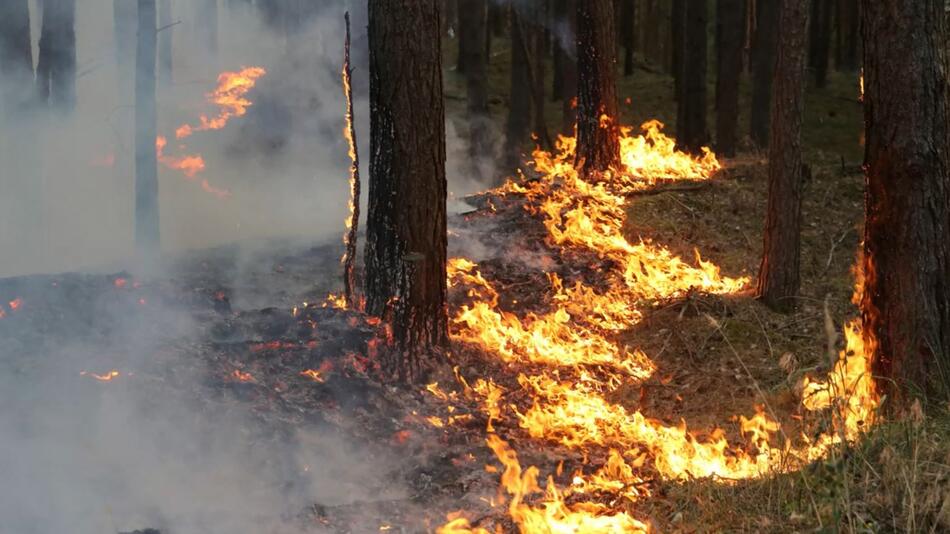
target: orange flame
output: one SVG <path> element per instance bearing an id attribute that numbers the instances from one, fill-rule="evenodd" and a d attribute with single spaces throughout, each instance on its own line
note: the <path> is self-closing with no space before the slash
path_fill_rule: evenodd
<path id="1" fill-rule="evenodd" d="M 120 373 L 114 369 L 104 374 L 98 374 L 90 372 L 84 371 L 80 371 L 80 376 L 88 376 L 102 382 L 108 382 L 120 376 Z"/>
<path id="2" fill-rule="evenodd" d="M 195 126 L 184 124 L 176 130 L 176 139 L 182 139 L 187 138 L 195 132 L 222 129 L 233 117 L 241 117 L 245 115 L 252 102 L 246 98 L 247 93 L 255 87 L 257 80 L 266 74 L 266 69 L 259 67 L 246 67 L 237 72 L 223 71 L 218 77 L 218 85 L 215 90 L 205 96 L 208 102 L 220 107 L 218 114 L 212 118 L 202 114 L 199 119 L 200 123 Z"/>

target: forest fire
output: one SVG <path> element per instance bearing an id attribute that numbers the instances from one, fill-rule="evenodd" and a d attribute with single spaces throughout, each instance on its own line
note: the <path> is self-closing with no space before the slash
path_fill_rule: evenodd
<path id="1" fill-rule="evenodd" d="M 109 382 L 119 377 L 120 376 L 120 372 L 114 369 L 104 374 L 99 374 L 91 372 L 83 371 L 80 372 L 80 376 L 87 376 L 101 382 Z"/>
<path id="2" fill-rule="evenodd" d="M 829 445 L 856 438 L 872 421 L 877 401 L 870 373 L 870 352 L 856 322 L 846 328 L 848 346 L 825 381 L 804 379 L 802 407 L 812 411 L 835 407 L 835 427 L 816 439 L 790 439 L 774 416 L 760 407 L 752 417 L 737 416 L 738 433 L 748 438 L 748 444 L 731 443 L 719 427 L 703 432 L 689 431 L 684 423 L 672 426 L 607 400 L 609 392 L 623 381 L 643 381 L 656 371 L 656 366 L 644 352 L 619 345 L 612 334 L 633 326 L 643 318 L 642 305 L 699 291 L 711 294 L 733 294 L 746 289 L 749 279 L 724 277 L 717 266 L 696 256 L 695 265 L 646 240 L 630 244 L 623 235 L 625 193 L 643 190 L 664 181 L 707 181 L 721 166 L 708 148 L 698 158 L 676 151 L 674 141 L 661 133 L 661 124 L 653 120 L 643 125 L 644 135 L 633 137 L 625 127 L 621 144 L 623 169 L 611 171 L 605 182 L 589 183 L 574 169 L 574 138 L 559 138 L 556 152 L 535 151 L 533 165 L 540 176 L 525 182 L 509 182 L 493 193 L 505 197 L 524 197 L 524 209 L 544 222 L 548 245 L 564 255 L 592 254 L 604 262 L 596 282 L 568 284 L 552 273 L 546 299 L 552 311 L 542 314 L 529 312 L 519 316 L 500 307 L 498 292 L 473 261 L 457 257 L 449 263 L 449 285 L 463 289 L 468 300 L 455 312 L 453 336 L 457 341 L 473 344 L 502 361 L 519 364 L 518 385 L 533 401 L 526 410 L 511 407 L 515 423 L 532 438 L 587 452 L 592 446 L 610 450 L 610 461 L 589 478 L 578 474 L 573 485 L 560 491 L 550 479 L 542 499 L 534 506 L 525 503 L 527 495 L 540 492 L 537 468 L 521 469 L 515 452 L 495 432 L 496 423 L 505 419 L 506 392 L 496 387 L 467 388 L 480 398 L 488 419 L 488 444 L 505 468 L 501 485 L 511 496 L 508 513 L 522 532 L 646 531 L 648 526 L 624 512 L 581 498 L 586 487 L 616 492 L 635 485 L 636 473 L 648 469 L 667 480 L 710 478 L 727 483 L 799 466 L 826 453 Z M 457 514 L 439 532 L 485 532 Z M 623 458 L 634 458 L 631 466 Z"/>

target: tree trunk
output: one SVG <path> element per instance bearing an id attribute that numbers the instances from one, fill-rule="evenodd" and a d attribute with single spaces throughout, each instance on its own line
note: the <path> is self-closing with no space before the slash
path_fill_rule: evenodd
<path id="1" fill-rule="evenodd" d="M 752 98 L 750 116 L 750 132 L 752 140 L 758 147 L 763 148 L 768 146 L 769 138 L 772 85 L 779 27 L 779 14 L 780 0 L 756 0 L 756 25 L 753 36 L 751 57 L 752 69 Z"/>
<path id="2" fill-rule="evenodd" d="M 682 97 L 678 102 L 678 124 L 682 129 L 677 132 L 678 143 L 689 152 L 700 153 L 702 147 L 708 144 L 708 135 L 706 119 L 707 111 L 707 36 L 708 0 L 690 0 L 685 7 L 685 44 L 682 71 Z"/>
<path id="3" fill-rule="evenodd" d="M 920 395 L 946 402 L 950 388 L 950 125 L 950 97 L 948 81 L 944 4 L 943 0 L 864 0 L 861 5 L 864 50 L 866 150 L 865 163 L 867 185 L 864 248 L 864 288 L 861 303 L 865 333 L 878 342 L 874 369 L 882 392 L 901 402 Z"/>
<path id="4" fill-rule="evenodd" d="M 114 40 L 115 41 L 117 73 L 120 91 L 120 100 L 124 105 L 134 98 L 135 60 L 137 42 L 136 37 L 138 20 L 137 19 L 137 0 L 113 0 Z"/>
<path id="5" fill-rule="evenodd" d="M 135 87 L 135 231 L 137 248 L 147 258 L 157 253 L 160 247 L 156 142 L 157 132 L 156 99 L 156 0 L 138 0 L 138 20 Z"/>
<path id="6" fill-rule="evenodd" d="M 205 52 L 212 58 L 216 57 L 218 48 L 218 17 L 217 0 L 197 0 L 196 5 L 195 26 L 194 30 L 197 38 L 197 42 L 203 47 Z"/>
<path id="7" fill-rule="evenodd" d="M 172 0 L 159 0 L 158 7 L 158 26 L 161 30 L 158 34 L 158 79 L 161 84 L 165 86 L 171 86 L 173 79 L 173 36 L 174 26 L 172 26 Z"/>
<path id="8" fill-rule="evenodd" d="M 771 135 L 769 150 L 769 194 L 765 230 L 763 257 L 760 267 L 757 294 L 771 308 L 785 311 L 794 307 L 800 284 L 800 235 L 803 174 L 801 133 L 804 111 L 804 88 L 805 62 L 808 33 L 809 5 L 808 0 L 783 0 L 780 17 L 780 45 L 777 52 L 772 100 Z"/>
<path id="9" fill-rule="evenodd" d="M 746 38 L 747 0 L 717 0 L 716 10 L 717 16 L 717 70 L 716 95 L 716 151 L 724 156 L 731 157 L 736 153 L 738 136 L 739 94 L 740 82 L 743 66 L 743 52 Z"/>
<path id="10" fill-rule="evenodd" d="M 544 24 L 548 19 L 547 0 L 531 0 L 530 5 L 530 22 L 527 26 L 526 31 L 529 35 L 525 43 L 529 46 L 529 51 L 533 59 L 529 73 L 531 78 L 533 111 L 533 131 L 537 136 L 543 148 L 549 150 L 553 149 L 546 122 L 545 79 L 545 61 L 547 57 L 549 39 Z"/>
<path id="11" fill-rule="evenodd" d="M 815 88 L 824 88 L 827 84 L 827 78 L 829 63 L 833 12 L 835 0 L 812 0 L 809 48 L 809 64 L 813 77 Z"/>
<path id="12" fill-rule="evenodd" d="M 576 9 L 573 0 L 555 0 L 554 7 L 554 14 L 556 29 L 555 36 L 555 53 L 557 73 L 555 81 L 555 88 L 553 92 L 562 103 L 562 118 L 561 133 L 565 135 L 573 135 L 576 121 L 577 74 L 576 29 Z"/>
<path id="13" fill-rule="evenodd" d="M 836 69 L 840 71 L 855 72 L 858 68 L 859 19 L 859 0 L 837 0 L 837 36 Z"/>
<path id="14" fill-rule="evenodd" d="M 637 23 L 636 0 L 622 0 L 621 9 L 621 36 L 624 53 L 624 76 L 631 76 L 634 72 L 635 67 L 634 56 L 637 38 L 636 29 Z"/>
<path id="15" fill-rule="evenodd" d="M 485 51 L 484 36 L 486 25 L 479 11 L 484 9 L 485 0 L 458 0 L 458 53 L 456 69 L 460 74 L 465 74 L 471 62 L 477 62 Z"/>
<path id="16" fill-rule="evenodd" d="M 511 52 L 510 87 L 509 104 L 506 125 L 504 164 L 504 172 L 519 168 L 522 163 L 522 151 L 530 136 L 532 103 L 529 57 L 527 48 L 521 45 L 527 37 L 523 35 L 524 25 L 521 21 L 522 15 L 512 3 L 510 12 Z"/>
<path id="17" fill-rule="evenodd" d="M 440 37 L 440 0 L 369 0 L 371 147 L 369 206 L 367 221 L 366 268 L 367 309 L 371 313 L 385 316 L 391 326 L 396 348 L 384 357 L 383 370 L 399 381 L 419 383 L 425 380 L 429 368 L 437 361 L 438 348 L 447 345 L 446 272 L 446 213 L 445 134 Z"/>
<path id="18" fill-rule="evenodd" d="M 45 0 L 44 4 L 36 79 L 36 83 L 40 101 L 46 103 L 57 111 L 70 111 L 74 109 L 76 101 L 75 85 L 76 81 L 75 0 Z"/>
<path id="19" fill-rule="evenodd" d="M 472 169 L 476 176 L 483 177 L 482 163 L 492 160 L 491 121 L 489 109 L 487 71 L 487 54 L 484 40 L 488 38 L 487 18 L 488 14 L 487 5 L 489 0 L 460 0 L 460 11 L 463 15 L 463 19 L 470 18 L 463 26 L 469 26 L 475 37 L 472 43 L 473 50 L 478 52 L 469 59 L 467 71 L 465 71 L 467 91 L 467 108 L 470 132 L 469 147 L 469 155 L 474 164 Z"/>
<path id="20" fill-rule="evenodd" d="M 578 79 L 576 164 L 585 175 L 591 176 L 618 166 L 620 162 L 618 108 L 615 59 L 616 45 L 612 0 L 585 0 L 576 2 L 577 14 L 577 47 Z"/>
<path id="21" fill-rule="evenodd" d="M 684 51 L 686 39 L 686 0 L 673 0 L 671 15 L 671 70 L 674 80 L 674 97 L 677 102 L 681 102 L 683 95 L 684 59 Z M 682 117 L 678 114 L 676 131 L 680 132 L 683 126 L 679 123 Z"/>
<path id="22" fill-rule="evenodd" d="M 8 116 L 24 110 L 32 99 L 33 79 L 33 59 L 30 28 L 29 7 L 27 0 L 6 0 L 0 8 L 0 96 L 2 96 L 2 108 Z"/>

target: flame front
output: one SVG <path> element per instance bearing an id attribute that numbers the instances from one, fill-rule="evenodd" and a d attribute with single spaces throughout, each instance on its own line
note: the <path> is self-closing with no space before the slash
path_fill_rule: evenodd
<path id="1" fill-rule="evenodd" d="M 730 443 L 722 429 L 692 432 L 684 424 L 670 425 L 609 401 L 607 394 L 623 381 L 642 380 L 654 373 L 656 366 L 644 352 L 619 345 L 612 334 L 630 328 L 643 318 L 637 304 L 680 297 L 692 291 L 731 295 L 747 288 L 749 279 L 724 276 L 716 265 L 701 258 L 697 250 L 694 263 L 684 260 L 662 246 L 645 239 L 631 244 L 624 235 L 626 195 L 664 182 L 709 180 L 721 165 L 708 148 L 698 158 L 675 150 L 675 141 L 664 135 L 659 121 L 644 123 L 642 135 L 633 135 L 631 128 L 621 128 L 621 169 L 610 169 L 600 183 L 589 182 L 574 169 L 575 138 L 559 137 L 555 152 L 536 150 L 530 163 L 540 176 L 530 181 L 506 183 L 492 194 L 524 197 L 526 210 L 543 221 L 548 247 L 564 256 L 597 257 L 606 290 L 588 286 L 579 281 L 566 285 L 557 275 L 549 273 L 548 312 L 516 314 L 501 309 L 498 291 L 471 260 L 456 257 L 449 262 L 449 287 L 463 288 L 468 300 L 459 307 L 452 320 L 454 340 L 475 345 L 505 363 L 519 366 L 518 383 L 533 401 L 523 412 L 503 398 L 508 392 L 484 379 L 466 390 L 481 398 L 480 406 L 488 417 L 488 444 L 505 468 L 500 484 L 511 497 L 507 511 L 522 533 L 599 532 L 644 532 L 649 526 L 627 513 L 612 511 L 582 496 L 593 489 L 606 490 L 635 502 L 641 495 L 633 489 L 639 480 L 635 470 L 649 468 L 664 479 L 679 480 L 710 477 L 725 482 L 761 476 L 770 472 L 795 468 L 826 453 L 830 445 L 854 438 L 871 423 L 878 400 L 870 373 L 872 349 L 856 321 L 846 329 L 848 346 L 825 381 L 809 381 L 804 385 L 803 404 L 807 410 L 835 409 L 835 428 L 815 439 L 789 440 L 774 417 L 761 406 L 752 417 L 737 416 L 738 432 L 747 443 Z M 608 463 L 589 476 L 575 475 L 574 484 L 560 490 L 550 478 L 541 498 L 527 496 L 542 493 L 537 481 L 538 468 L 521 469 L 516 453 L 494 431 L 498 423 L 511 413 L 517 426 L 531 437 L 586 452 L 593 446 L 609 449 Z M 451 533 L 486 533 L 458 512 L 438 532 Z M 785 440 L 779 447 L 773 443 L 780 434 Z"/>

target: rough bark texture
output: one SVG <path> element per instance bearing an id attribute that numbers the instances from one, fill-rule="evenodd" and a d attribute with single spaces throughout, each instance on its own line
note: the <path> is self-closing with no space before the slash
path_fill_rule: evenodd
<path id="1" fill-rule="evenodd" d="M 612 166 L 618 166 L 620 156 L 615 57 L 616 45 L 612 0 L 586 0 L 577 2 L 577 47 L 578 79 L 576 164 L 587 175 L 599 174 Z"/>
<path id="2" fill-rule="evenodd" d="M 747 0 L 717 0 L 716 8 L 717 18 L 717 70 L 716 93 L 716 150 L 719 154 L 730 157 L 735 155 L 738 141 L 739 89 L 743 66 L 743 48 L 745 44 L 747 15 Z"/>
<path id="3" fill-rule="evenodd" d="M 172 25 L 172 0 L 159 0 L 158 7 L 158 26 L 161 30 L 158 34 L 158 79 L 161 84 L 165 86 L 171 86 L 173 79 L 173 57 L 172 48 L 174 28 Z"/>
<path id="4" fill-rule="evenodd" d="M 45 0 L 44 4 L 41 34 L 39 44 L 39 54 L 36 75 L 36 84 L 39 100 L 47 104 L 58 111 L 70 111 L 75 107 L 76 59 L 75 14 L 75 0 Z"/>
<path id="5" fill-rule="evenodd" d="M 384 370 L 399 381 L 414 382 L 425 380 L 427 371 L 437 359 L 437 348 L 447 344 L 446 275 L 446 207 L 445 132 L 440 40 L 440 0 L 369 0 L 371 147 L 369 201 L 367 222 L 366 269 L 367 310 L 371 313 L 384 315 L 391 325 L 396 346 L 382 361 Z"/>
<path id="6" fill-rule="evenodd" d="M 800 285 L 800 244 L 801 202 L 803 182 L 801 133 L 804 110 L 804 82 L 809 10 L 809 0 L 782 0 L 780 44 L 777 53 L 772 100 L 771 135 L 769 153 L 769 194 L 765 230 L 763 256 L 758 279 L 758 296 L 771 308 L 781 310 L 793 308 Z"/>
<path id="7" fill-rule="evenodd" d="M 837 27 L 836 70 L 852 72 L 858 70 L 859 42 L 860 38 L 859 31 L 859 0 L 837 0 Z"/>
<path id="8" fill-rule="evenodd" d="M 33 77 L 33 59 L 30 28 L 29 8 L 27 0 L 6 0 L 0 7 L 0 95 L 4 112 L 9 115 L 23 110 L 32 99 Z"/>
<path id="9" fill-rule="evenodd" d="M 815 88 L 824 88 L 827 84 L 827 77 L 829 65 L 832 28 L 832 21 L 835 5 L 835 0 L 812 0 L 809 48 L 809 65 L 812 75 Z"/>
<path id="10" fill-rule="evenodd" d="M 781 2 L 777 0 L 756 0 L 756 24 L 753 36 L 751 57 L 752 79 L 752 100 L 750 114 L 750 134 L 754 143 L 761 148 L 767 147 L 769 140 L 769 130 L 771 107 L 772 84 L 779 27 L 779 10 Z"/>
<path id="11" fill-rule="evenodd" d="M 950 387 L 950 120 L 944 4 L 943 0 L 865 0 L 861 4 L 864 42 L 866 153 L 866 221 L 864 241 L 865 283 L 861 305 L 866 333 L 876 337 L 878 347 L 874 370 L 882 390 L 894 398 L 905 400 L 922 393 L 932 400 L 947 400 Z"/>
<path id="12" fill-rule="evenodd" d="M 631 76 L 634 72 L 635 65 L 634 58 L 637 37 L 636 30 L 637 13 L 636 8 L 636 0 L 621 0 L 621 13 L 620 17 L 621 25 L 621 39 L 624 52 L 624 76 Z"/>
<path id="13" fill-rule="evenodd" d="M 482 176 L 483 162 L 489 161 L 492 155 L 491 120 L 489 109 L 487 70 L 488 61 L 485 41 L 488 37 L 487 16 L 488 18 L 487 0 L 460 0 L 460 10 L 472 19 L 468 24 L 477 39 L 472 43 L 477 53 L 470 60 L 466 71 L 467 107 L 469 126 L 469 155 L 474 165 L 472 170 L 478 176 Z"/>
<path id="14" fill-rule="evenodd" d="M 510 87 L 508 112 L 507 116 L 504 155 L 504 168 L 506 172 L 520 167 L 522 160 L 522 151 L 530 135 L 532 111 L 531 80 L 529 75 L 530 63 L 527 47 L 521 45 L 526 38 L 523 34 L 525 26 L 520 22 L 521 14 L 512 4 L 510 12 L 511 52 Z"/>
<path id="15" fill-rule="evenodd" d="M 708 142 L 708 136 L 706 116 L 707 110 L 707 39 L 708 0 L 692 0 L 687 2 L 684 15 L 686 19 L 684 56 L 682 62 L 682 94 L 678 102 L 678 123 L 677 142 L 685 149 L 698 154 Z"/>
<path id="16" fill-rule="evenodd" d="M 156 143 L 157 129 L 156 102 L 156 48 L 157 44 L 156 23 L 156 0 L 138 0 L 138 20 L 135 85 L 135 231 L 137 248 L 147 256 L 157 253 L 160 245 Z"/>

